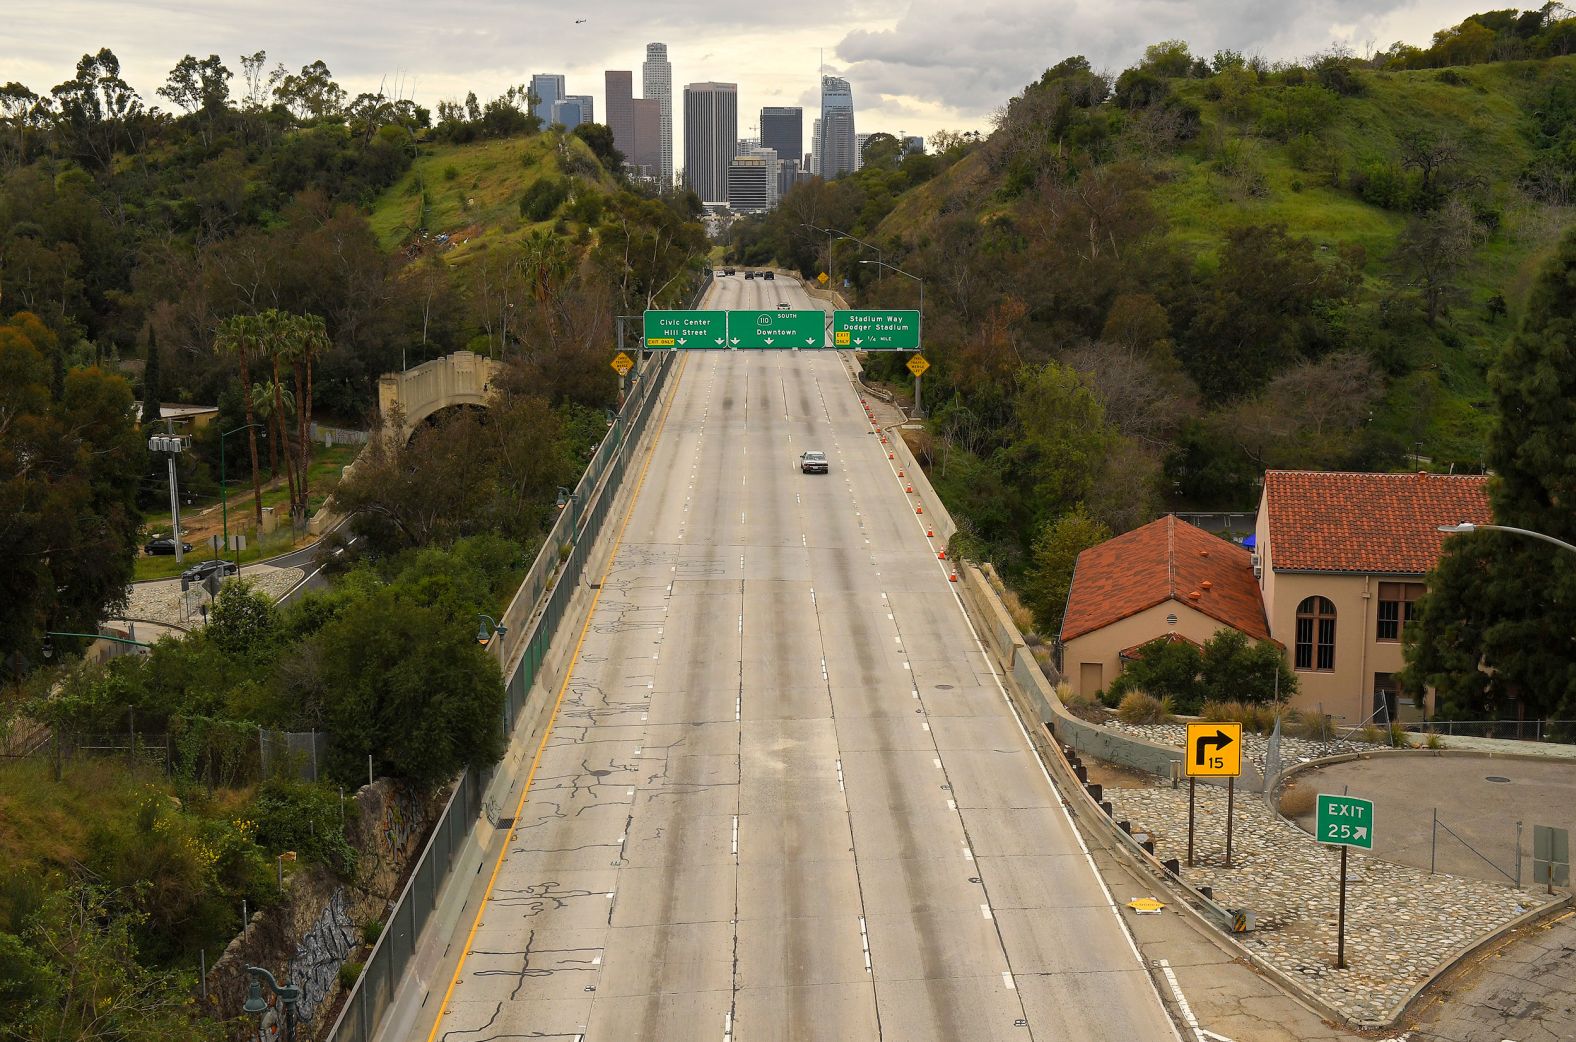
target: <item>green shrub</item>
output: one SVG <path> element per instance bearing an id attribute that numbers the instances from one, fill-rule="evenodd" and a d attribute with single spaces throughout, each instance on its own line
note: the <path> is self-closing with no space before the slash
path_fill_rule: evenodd
<path id="1" fill-rule="evenodd" d="M 1334 737 L 1333 724 L 1327 715 L 1316 713 L 1303 712 L 1292 715 L 1292 724 L 1289 729 L 1293 736 L 1310 741 L 1328 741 Z"/>
<path id="2" fill-rule="evenodd" d="M 452 181 L 456 180 L 459 174 L 459 169 L 454 165 L 450 164 L 445 166 L 442 172 L 443 179 L 446 181 Z"/>
<path id="3" fill-rule="evenodd" d="M 543 176 L 536 181 L 524 192 L 519 204 L 519 212 L 522 217 L 535 222 L 545 221 L 552 217 L 569 196 L 570 182 L 566 179 Z"/>
<path id="4" fill-rule="evenodd" d="M 338 975 L 341 986 L 347 991 L 354 987 L 363 972 L 365 964 L 360 961 L 347 961 L 340 966 Z"/>
<path id="5" fill-rule="evenodd" d="M 1366 724 L 1359 731 L 1357 737 L 1362 742 L 1375 745 L 1382 744 L 1387 737 L 1387 733 L 1376 726 L 1371 724 Z"/>
<path id="6" fill-rule="evenodd" d="M 1430 731 L 1427 735 L 1425 744 L 1427 749 L 1434 750 L 1438 750 L 1446 748 L 1445 743 L 1441 735 L 1436 732 Z"/>
<path id="7" fill-rule="evenodd" d="M 362 930 L 365 944 L 370 947 L 375 945 L 384 928 L 383 921 L 376 919 L 370 919 L 363 924 Z"/>
<path id="8" fill-rule="evenodd" d="M 327 866 L 342 874 L 347 874 L 355 868 L 357 853 L 347 840 L 343 831 L 341 802 L 337 793 L 324 786 L 291 778 L 277 777 L 264 782 L 259 789 L 250 810 L 258 844 L 272 856 L 293 850 L 300 859 Z"/>
<path id="9" fill-rule="evenodd" d="M 1147 724 L 1161 724 L 1175 722 L 1173 700 L 1169 697 L 1157 698 L 1140 691 L 1129 691 L 1122 699 L 1117 709 L 1117 715 L 1122 722 L 1132 725 Z"/>

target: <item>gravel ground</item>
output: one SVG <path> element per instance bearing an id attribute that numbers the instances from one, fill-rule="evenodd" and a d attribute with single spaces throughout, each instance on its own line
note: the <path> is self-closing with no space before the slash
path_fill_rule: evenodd
<path id="1" fill-rule="evenodd" d="M 1356 851 L 1349 853 L 1346 947 L 1348 969 L 1335 970 L 1339 853 L 1272 814 L 1258 794 L 1240 793 L 1235 806 L 1233 868 L 1224 868 L 1225 792 L 1213 786 L 1200 786 L 1197 793 L 1196 868 L 1181 870 L 1190 884 L 1213 886 L 1216 900 L 1228 908 L 1246 908 L 1256 917 L 1256 931 L 1239 939 L 1251 950 L 1354 1019 L 1383 1023 L 1406 995 L 1459 948 L 1547 899 L 1538 893 L 1467 878 L 1428 874 L 1422 870 L 1381 861 Z M 1188 802 L 1186 788 L 1173 789 L 1167 784 L 1140 788 L 1106 788 L 1117 820 L 1130 820 L 1134 832 L 1152 835 L 1158 857 L 1186 860 Z"/>
<path id="2" fill-rule="evenodd" d="M 1339 754 L 1371 751 L 1377 748 L 1388 748 L 1356 740 L 1319 742 L 1283 735 L 1281 741 L 1282 769 L 1315 759 Z M 1103 724 L 1108 728 L 1163 744 L 1181 747 L 1185 745 L 1186 728 L 1184 724 L 1129 725 L 1113 719 Z M 1243 743 L 1246 756 L 1262 777 L 1268 749 L 1268 739 L 1253 732 L 1244 732 Z"/>
<path id="3" fill-rule="evenodd" d="M 192 628 L 203 623 L 199 605 L 207 601 L 207 594 L 193 589 L 186 596 L 189 603 L 183 608 L 179 579 L 171 579 L 133 584 L 130 588 L 130 599 L 124 617 L 180 625 Z M 267 565 L 255 565 L 244 568 L 241 576 L 276 601 L 302 578 L 302 568 L 278 568 Z"/>

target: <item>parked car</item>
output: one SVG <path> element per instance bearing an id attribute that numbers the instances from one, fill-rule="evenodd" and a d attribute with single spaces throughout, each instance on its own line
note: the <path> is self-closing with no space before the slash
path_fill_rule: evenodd
<path id="1" fill-rule="evenodd" d="M 216 559 L 199 563 L 185 570 L 182 574 L 182 578 L 190 584 L 194 585 L 203 581 L 210 575 L 217 573 L 222 577 L 226 577 L 238 574 L 238 565 L 234 562 Z"/>
<path id="2" fill-rule="evenodd" d="M 144 552 L 149 555 L 160 556 L 173 556 L 176 552 L 173 537 L 156 536 L 143 546 Z M 190 553 L 193 548 L 191 544 L 182 542 L 181 549 L 183 553 Z"/>
<path id="3" fill-rule="evenodd" d="M 829 473 L 829 464 L 825 453 L 820 451 L 805 451 L 799 458 L 800 469 L 804 473 L 816 473 L 825 474 Z"/>

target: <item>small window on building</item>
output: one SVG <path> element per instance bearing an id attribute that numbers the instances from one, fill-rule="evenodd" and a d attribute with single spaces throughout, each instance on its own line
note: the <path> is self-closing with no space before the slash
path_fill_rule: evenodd
<path id="1" fill-rule="evenodd" d="M 1395 642 L 1400 640 L 1405 626 L 1415 619 L 1417 602 L 1426 590 L 1425 584 L 1418 583 L 1381 582 L 1379 586 L 1379 599 L 1376 632 L 1376 640 L 1383 642 Z"/>
<path id="2" fill-rule="evenodd" d="M 1304 599 L 1298 606 L 1296 616 L 1296 635 L 1294 657 L 1294 667 L 1300 670 L 1334 671 L 1336 609 L 1332 602 L 1320 595 Z"/>

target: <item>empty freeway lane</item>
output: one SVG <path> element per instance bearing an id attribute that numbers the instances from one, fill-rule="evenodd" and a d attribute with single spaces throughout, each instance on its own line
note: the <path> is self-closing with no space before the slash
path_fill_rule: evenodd
<path id="1" fill-rule="evenodd" d="M 524 1037 L 609 1042 L 636 1040 L 1160 1040 L 1178 1037 L 967 622 L 912 503 L 865 418 L 840 358 L 829 352 L 699 352 L 686 356 L 628 513 L 611 528 L 618 540 L 512 833 L 479 911 L 462 922 L 463 956 L 453 979 L 434 982 L 427 1037 L 455 1042 Z M 795 283 L 721 278 L 708 296 L 711 307 L 810 306 Z M 829 474 L 801 474 L 798 455 L 813 448 L 830 457 Z"/>

